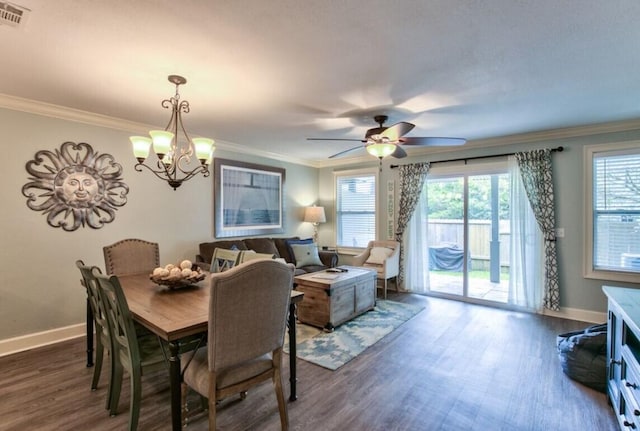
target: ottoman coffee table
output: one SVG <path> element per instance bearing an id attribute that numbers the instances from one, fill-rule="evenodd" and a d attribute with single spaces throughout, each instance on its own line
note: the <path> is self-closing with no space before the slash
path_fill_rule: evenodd
<path id="1" fill-rule="evenodd" d="M 323 328 L 327 331 L 332 331 L 337 326 L 365 312 L 374 308 L 376 299 L 376 271 L 358 267 L 340 266 L 346 272 L 339 272 L 321 271 L 302 275 L 294 277 L 295 290 L 304 292 L 304 298 L 297 306 L 298 318 L 300 322 Z"/>

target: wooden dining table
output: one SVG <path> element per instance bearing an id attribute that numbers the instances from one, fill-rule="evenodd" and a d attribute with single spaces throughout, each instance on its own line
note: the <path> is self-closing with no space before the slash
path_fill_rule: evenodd
<path id="1" fill-rule="evenodd" d="M 177 431 L 182 430 L 181 405 L 181 375 L 180 352 L 181 343 L 185 338 L 200 334 L 206 336 L 208 328 L 209 306 L 209 277 L 193 285 L 173 290 L 150 281 L 148 273 L 118 277 L 134 320 L 141 324 L 168 343 L 171 404 L 172 430 Z M 296 337 L 295 333 L 296 317 L 296 304 L 303 299 L 304 293 L 292 289 L 288 320 L 290 383 L 290 401 L 296 400 Z"/>

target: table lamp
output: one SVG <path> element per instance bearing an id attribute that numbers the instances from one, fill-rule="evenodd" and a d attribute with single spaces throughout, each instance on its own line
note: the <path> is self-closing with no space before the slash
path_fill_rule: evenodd
<path id="1" fill-rule="evenodd" d="M 313 206 L 305 208 L 304 222 L 308 222 L 313 224 L 314 228 L 314 233 L 313 238 L 314 242 L 318 243 L 318 224 L 326 222 L 324 207 Z"/>

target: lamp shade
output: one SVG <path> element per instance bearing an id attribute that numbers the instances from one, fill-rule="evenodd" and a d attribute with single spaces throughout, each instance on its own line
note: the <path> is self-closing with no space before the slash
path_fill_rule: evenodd
<path id="1" fill-rule="evenodd" d="M 196 157 L 202 162 L 209 163 L 212 158 L 212 154 L 215 149 L 214 144 L 214 140 L 207 138 L 193 138 L 192 141 L 194 145 L 195 149 Z"/>
<path id="2" fill-rule="evenodd" d="M 134 155 L 137 159 L 142 160 L 146 159 L 149 154 L 152 141 L 150 138 L 142 136 L 131 136 L 130 140 L 133 146 Z"/>
<path id="3" fill-rule="evenodd" d="M 162 130 L 153 130 L 148 133 L 151 135 L 154 150 L 159 157 L 161 158 L 168 153 L 171 149 L 171 144 L 174 137 L 174 133 Z"/>
<path id="4" fill-rule="evenodd" d="M 313 206 L 305 208 L 304 222 L 314 223 L 314 224 L 318 223 L 322 223 L 326 222 L 324 207 Z"/>

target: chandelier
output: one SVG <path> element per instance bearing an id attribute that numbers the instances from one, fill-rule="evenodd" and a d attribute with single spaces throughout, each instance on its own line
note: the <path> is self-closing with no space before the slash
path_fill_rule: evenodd
<path id="1" fill-rule="evenodd" d="M 164 130 L 151 130 L 149 134 L 151 138 L 143 136 L 131 136 L 130 140 L 133 146 L 134 155 L 138 162 L 135 166 L 135 171 L 142 172 L 144 166 L 159 178 L 166 181 L 175 190 L 184 182 L 201 173 L 207 178 L 210 174 L 209 169 L 215 148 L 213 139 L 205 138 L 190 138 L 183 125 L 182 113 L 190 113 L 189 101 L 180 101 L 179 86 L 187 82 L 184 77 L 176 75 L 169 75 L 168 80 L 176 86 L 175 95 L 162 101 L 162 107 L 173 110 L 169 122 Z M 144 163 L 149 155 L 152 146 L 157 158 L 156 164 L 150 166 Z M 198 165 L 190 170 L 193 155 L 200 161 Z M 185 142 L 179 141 L 178 136 L 179 128 L 186 138 Z"/>

